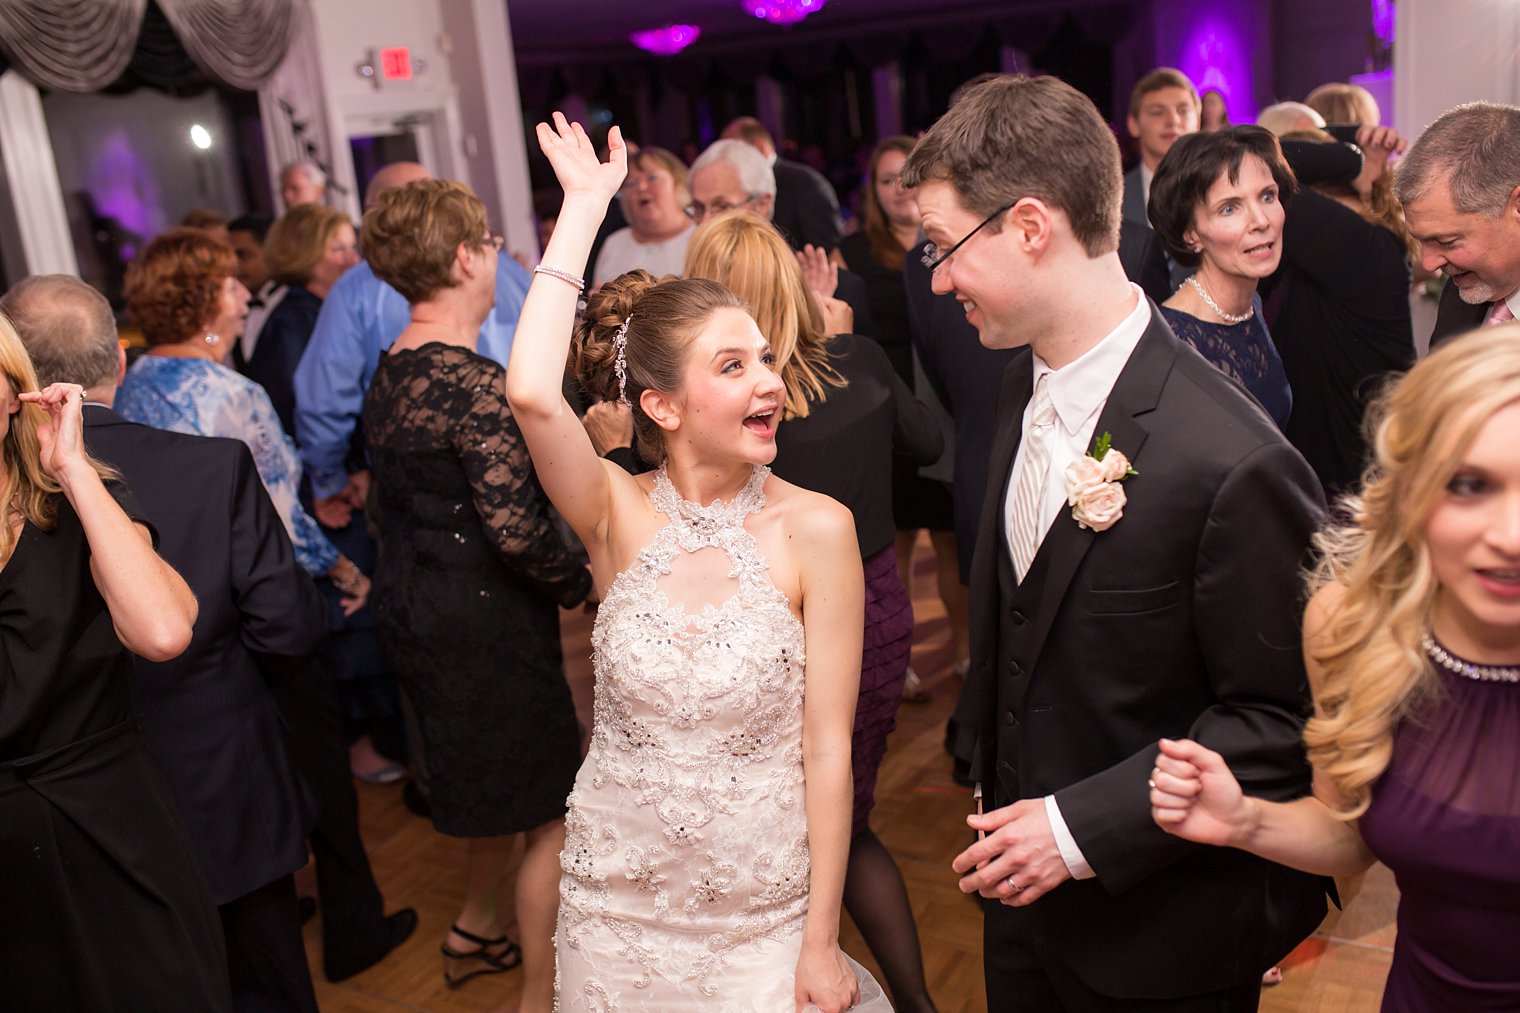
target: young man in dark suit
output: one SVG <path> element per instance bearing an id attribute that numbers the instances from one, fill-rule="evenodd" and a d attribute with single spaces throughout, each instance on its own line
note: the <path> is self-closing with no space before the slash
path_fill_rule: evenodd
<path id="1" fill-rule="evenodd" d="M 236 1009 L 317 1009 L 301 936 L 292 874 L 307 862 L 307 842 L 326 792 L 314 799 L 296 751 L 316 748 L 309 733 L 287 743 L 287 726 L 297 732 L 312 721 L 278 705 L 274 677 L 303 697 L 316 695 L 309 659 L 326 632 L 325 609 L 311 579 L 296 565 L 290 538 L 258 475 L 250 450 L 239 441 L 184 435 L 127 422 L 110 410 L 125 364 L 110 308 L 103 296 L 75 277 L 56 275 L 27 278 L 0 298 L 0 307 L 12 318 L 44 382 L 67 380 L 86 386 L 85 439 L 92 454 L 118 469 L 160 535 L 159 553 L 185 578 L 201 608 L 190 647 L 178 658 L 161 664 L 138 660 L 134 672 L 144 730 L 171 783 L 200 866 L 222 917 Z M 335 968 L 351 974 L 377 960 L 410 934 L 416 920 L 409 908 L 385 920 L 357 831 L 357 808 L 349 808 L 353 842 L 374 900 L 373 918 L 351 920 L 324 947 L 330 978 Z M 333 893 L 331 911 L 343 911 L 339 878 L 318 876 Z M 346 762 L 339 759 L 342 782 L 352 800 Z M 332 753 L 341 758 L 343 745 L 333 732 Z"/>
<path id="2" fill-rule="evenodd" d="M 903 185 L 915 188 L 926 234 L 936 248 L 935 291 L 954 292 L 985 346 L 1022 347 L 1004 374 L 972 577 L 972 667 L 956 717 L 987 811 L 968 820 L 979 836 L 953 863 L 963 890 L 983 896 L 988 1007 L 996 1010 L 1255 1010 L 1262 974 L 1316 927 L 1326 909 L 1322 881 L 1243 854 L 1180 846 L 1151 821 L 1148 780 L 1161 737 L 1200 736 L 1249 773 L 1247 791 L 1278 800 L 1307 794 L 1310 773 L 1299 738 L 1309 703 L 1299 642 L 1300 567 L 1322 511 L 1322 493 L 1311 471 L 1250 397 L 1173 336 L 1149 300 L 1126 278 L 1118 255 L 1121 181 L 1117 143 L 1089 99 L 1055 79 L 1006 76 L 970 89 L 919 143 L 902 170 Z"/>
<path id="3" fill-rule="evenodd" d="M 1395 169 L 1395 192 L 1404 209 L 1410 233 L 1421 241 L 1421 265 L 1428 272 L 1439 272 L 1448 278 L 1429 345 L 1433 349 L 1454 336 L 1489 323 L 1505 323 L 1520 317 L 1520 107 L 1473 101 L 1447 111 L 1425 130 Z"/>

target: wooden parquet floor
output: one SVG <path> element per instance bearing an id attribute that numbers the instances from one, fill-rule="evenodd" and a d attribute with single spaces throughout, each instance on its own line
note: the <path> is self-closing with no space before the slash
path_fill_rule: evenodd
<path id="1" fill-rule="evenodd" d="M 915 667 L 932 692 L 929 703 L 902 706 L 880 778 L 873 827 L 899 861 L 913 899 L 931 992 L 943 1013 L 976 1013 L 985 1009 L 981 973 L 981 918 L 973 902 L 959 893 L 949 862 L 965 842 L 969 792 L 951 781 L 949 760 L 942 747 L 943 729 L 960 685 L 953 675 L 948 621 L 934 592 L 933 559 L 925 539 L 915 555 L 914 598 L 917 621 L 913 654 Z M 413 937 L 377 967 L 337 985 L 316 976 L 316 993 L 324 1013 L 379 1013 L 401 1009 L 423 1013 L 483 1013 L 516 1008 L 520 974 L 477 978 L 454 992 L 445 988 L 438 947 L 460 905 L 463 889 L 464 844 L 442 836 L 402 806 L 400 786 L 359 786 L 363 832 L 389 910 L 412 905 L 421 921 Z M 1284 961 L 1285 982 L 1263 992 L 1261 1009 L 1267 1013 L 1376 1013 L 1391 955 L 1397 894 L 1391 875 L 1380 865 L 1367 874 L 1341 912 L 1332 911 L 1318 932 Z M 584 722 L 591 722 L 590 616 L 579 612 L 561 614 L 568 673 Z M 875 964 L 852 926 L 846 924 L 841 935 L 845 949 L 875 972 Z M 319 933 L 315 921 L 305 928 L 310 966 L 321 969 Z"/>

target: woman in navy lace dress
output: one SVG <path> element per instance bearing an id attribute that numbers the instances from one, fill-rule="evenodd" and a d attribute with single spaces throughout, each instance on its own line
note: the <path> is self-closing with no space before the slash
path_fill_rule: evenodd
<path id="1" fill-rule="evenodd" d="M 1148 215 L 1169 254 L 1177 263 L 1197 269 L 1160 309 L 1175 334 L 1252 394 L 1281 430 L 1286 427 L 1293 400 L 1283 366 L 1263 319 L 1256 285 L 1276 270 L 1282 254 L 1283 202 L 1295 185 L 1276 138 L 1260 126 L 1239 126 L 1182 137 L 1161 161 L 1152 183 Z"/>
<path id="2" fill-rule="evenodd" d="M 1379 859 L 1394 872 L 1400 891 L 1397 940 L 1382 1006 L 1388 1012 L 1520 1009 L 1520 969 L 1513 942 L 1520 930 L 1520 839 L 1520 455 L 1520 325 L 1486 329 L 1451 343 L 1417 366 L 1377 407 L 1376 459 L 1350 523 L 1321 534 L 1322 557 L 1304 624 L 1306 662 L 1317 705 L 1304 736 L 1315 772 L 1314 795 L 1284 804 L 1245 797 L 1218 755 L 1191 741 L 1164 741 L 1151 777 L 1153 814 L 1163 829 L 1192 841 L 1236 847 L 1303 870 L 1328 875 L 1353 875 Z"/>

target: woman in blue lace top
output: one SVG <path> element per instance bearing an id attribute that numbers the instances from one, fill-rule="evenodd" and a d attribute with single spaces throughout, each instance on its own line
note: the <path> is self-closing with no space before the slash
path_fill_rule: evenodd
<path id="1" fill-rule="evenodd" d="M 1287 426 L 1293 397 L 1284 368 L 1263 319 L 1257 284 L 1276 270 L 1281 258 L 1285 200 L 1296 184 L 1274 135 L 1259 126 L 1240 126 L 1185 136 L 1175 143 L 1158 167 L 1152 183 L 1148 215 L 1163 244 L 1176 263 L 1197 269 L 1160 309 L 1175 334 L 1254 396 L 1281 430 Z"/>
<path id="2" fill-rule="evenodd" d="M 151 348 L 126 373 L 116 400 L 116 412 L 132 421 L 176 432 L 239 439 L 250 448 L 262 481 L 290 534 L 299 564 L 313 576 L 327 576 L 344 593 L 343 608 L 349 615 L 364 605 L 370 580 L 330 542 L 299 502 L 300 464 L 293 441 L 286 434 L 265 390 L 224 365 L 247 317 L 248 290 L 235 278 L 236 256 L 229 244 L 196 229 L 176 229 L 152 240 L 127 269 L 125 292 L 129 312 L 141 327 Z"/>

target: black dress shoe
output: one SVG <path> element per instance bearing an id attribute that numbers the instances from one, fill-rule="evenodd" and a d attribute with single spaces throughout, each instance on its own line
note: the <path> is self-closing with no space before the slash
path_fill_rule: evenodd
<path id="1" fill-rule="evenodd" d="M 418 918 L 413 908 L 404 908 L 382 919 L 381 931 L 376 933 L 379 942 L 368 951 L 353 955 L 324 953 L 324 971 L 328 980 L 335 983 L 356 975 L 380 962 L 393 950 L 406 941 L 417 927 Z"/>

